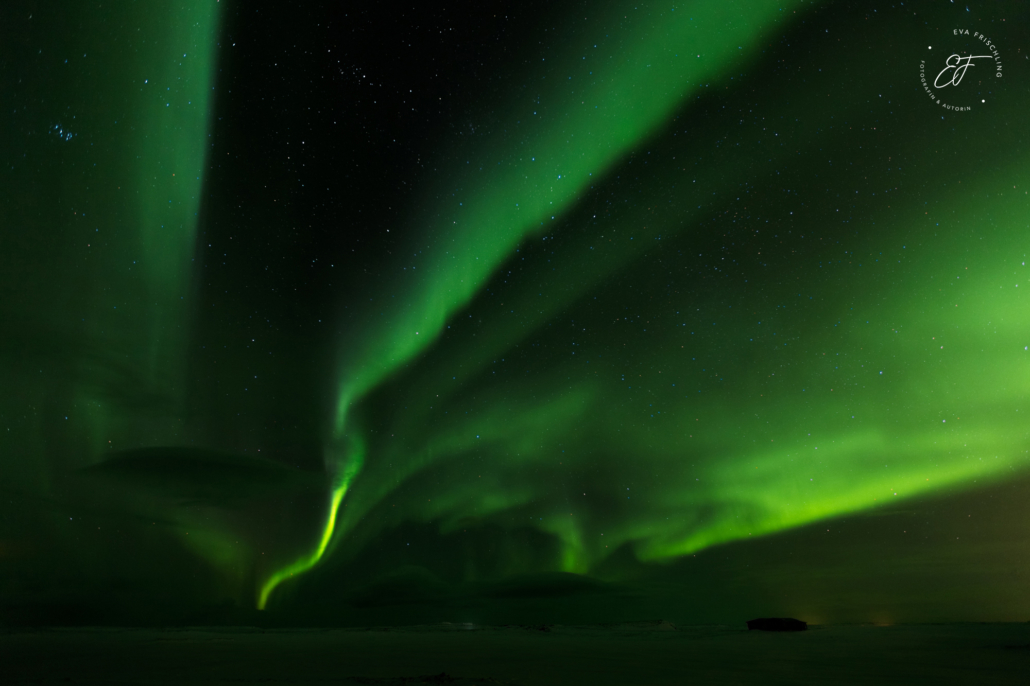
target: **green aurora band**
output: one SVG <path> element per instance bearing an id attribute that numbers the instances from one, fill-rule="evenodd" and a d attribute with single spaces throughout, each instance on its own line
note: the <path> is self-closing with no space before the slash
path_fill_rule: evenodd
<path id="1" fill-rule="evenodd" d="M 3 339 L 0 345 L 7 426 L 0 475 L 8 494 L 31 494 L 20 505 L 65 500 L 58 513 L 77 500 L 67 475 L 104 459 L 112 446 L 173 445 L 183 442 L 182 421 L 187 390 L 183 381 L 192 307 L 191 273 L 206 160 L 219 4 L 199 1 L 170 5 L 60 6 L 29 8 L 13 3 L 4 8 L 5 25 L 20 33 L 20 41 L 12 41 L 3 91 L 11 113 L 2 126 L 13 134 L 5 145 L 5 203 L 0 211 Z M 8 534 L 15 542 L 25 534 L 16 528 Z"/>
<path id="2" fill-rule="evenodd" d="M 784 23 L 784 11 L 795 13 L 804 2 L 750 2 L 747 11 L 738 3 L 697 3 L 689 10 L 629 19 L 630 5 L 619 6 L 575 29 L 582 35 L 577 45 L 551 57 L 551 63 L 527 76 L 527 81 L 552 82 L 500 106 L 511 115 L 494 126 L 519 137 L 517 146 L 488 139 L 462 151 L 468 158 L 462 162 L 445 162 L 444 182 L 424 195 L 435 219 L 427 231 L 433 241 L 420 251 L 418 278 L 386 286 L 402 304 L 383 317 L 366 313 L 361 338 L 342 347 L 340 398 L 337 403 L 334 439 L 346 435 L 348 409 L 396 369 L 437 340 L 450 318 L 468 303 L 525 238 L 543 233 L 547 223 L 565 211 L 634 146 L 658 129 L 683 102 L 754 55 L 750 47 Z M 335 512 L 331 512 L 317 553 L 274 575 L 261 591 L 258 605 L 262 608 L 277 582 L 318 562 L 335 527 Z M 563 569 L 586 571 L 577 554 L 568 553 Z M 575 532 L 566 531 L 561 538 L 577 538 Z"/>
<path id="3" fill-rule="evenodd" d="M 342 433 L 349 404 L 377 385 L 383 377 L 434 342 L 454 312 L 465 306 L 525 238 L 546 233 L 546 224 L 572 206 L 597 179 L 667 121 L 676 108 L 756 55 L 755 45 L 786 22 L 783 15 L 806 5 L 802 2 L 694 3 L 689 8 L 642 15 L 627 3 L 574 27 L 575 45 L 539 60 L 542 66 L 523 76 L 526 82 L 537 84 L 495 107 L 510 114 L 492 126 L 501 131 L 440 162 L 442 181 L 423 193 L 432 225 L 420 227 L 419 248 L 427 235 L 433 239 L 421 252 L 422 275 L 387 287 L 403 297 L 404 304 L 363 334 L 360 343 L 343 349 L 342 389 L 337 412 L 337 431 Z"/>
<path id="4" fill-rule="evenodd" d="M 552 570 L 589 574 L 627 545 L 640 561 L 658 561 L 912 498 L 1011 478 L 1030 466 L 1025 418 L 1030 374 L 1026 264 L 1030 178 L 1020 130 L 1007 124 L 1027 104 L 1011 91 L 990 112 L 946 113 L 922 98 L 914 68 L 925 54 L 921 17 L 876 24 L 876 41 L 905 47 L 872 62 L 838 41 L 854 19 L 807 2 L 694 2 L 659 9 L 631 2 L 584 19 L 573 13 L 561 20 L 561 47 L 529 48 L 506 96 L 486 97 L 470 115 L 485 133 L 448 139 L 402 221 L 402 245 L 377 282 L 359 287 L 340 304 L 334 396 L 324 410 L 325 504 L 303 531 L 262 542 L 235 513 L 150 503 L 182 540 L 262 609 L 277 603 L 276 587 L 322 562 L 351 560 L 375 536 L 408 523 L 437 526 L 443 536 L 471 527 L 532 528 L 557 540 L 556 553 L 502 555 L 506 573 Z M 130 18 L 156 35 L 133 60 L 107 55 L 130 115 L 113 117 L 69 81 L 50 86 L 84 102 L 73 125 L 53 114 L 53 124 L 94 130 L 93 148 L 54 138 L 35 145 L 64 146 L 58 172 L 8 176 L 26 196 L 57 177 L 51 200 L 0 215 L 4 227 L 36 222 L 77 247 L 48 252 L 36 244 L 16 245 L 5 228 L 4 271 L 30 280 L 7 288 L 3 315 L 29 332 L 4 342 L 4 381 L 22 394 L 4 409 L 75 407 L 59 432 L 41 416 L 5 438 L 2 477 L 27 493 L 55 494 L 62 474 L 103 461 L 111 439 L 121 446 L 194 445 L 204 434 L 190 434 L 181 378 L 195 304 L 190 289 L 219 15 L 215 4 L 195 2 L 187 9 Z M 781 67 L 782 36 L 828 27 L 807 43 L 803 66 Z M 70 359 L 44 385 L 20 359 Z M 92 217 L 105 216 L 103 254 L 83 258 L 79 245 L 97 234 Z M 26 352 L 41 338 L 56 341 L 54 351 Z M 40 315 L 29 290 L 49 304 Z"/>

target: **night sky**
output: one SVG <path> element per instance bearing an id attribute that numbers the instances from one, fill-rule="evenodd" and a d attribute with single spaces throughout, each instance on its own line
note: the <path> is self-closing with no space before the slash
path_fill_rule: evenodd
<path id="1" fill-rule="evenodd" d="M 1028 619 L 1030 500 L 1030 148 L 1027 141 L 1030 5 L 1022 2 L 676 2 L 274 3 L 202 0 L 91 3 L 11 1 L 0 9 L 0 622 L 284 621 L 289 622 L 726 621 L 779 613 L 817 623 Z"/>

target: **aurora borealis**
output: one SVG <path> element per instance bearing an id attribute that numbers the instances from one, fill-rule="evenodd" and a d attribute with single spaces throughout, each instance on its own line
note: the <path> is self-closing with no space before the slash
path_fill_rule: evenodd
<path id="1" fill-rule="evenodd" d="M 453 610 L 468 598 L 603 596 L 669 598 L 702 577 L 716 596 L 750 584 L 757 558 L 779 560 L 763 602 L 795 602 L 824 619 L 1016 619 L 1030 608 L 1025 588 L 1027 488 L 1030 347 L 1027 266 L 1030 206 L 1025 119 L 1029 81 L 1024 4 L 757 2 L 445 5 L 429 8 L 195 2 L 148 5 L 10 4 L 2 8 L 3 190 L 0 206 L 1 428 L 0 606 L 7 607 L 233 607 L 340 617 L 392 595 Z M 959 112 L 928 99 L 920 77 L 954 52 L 1001 55 L 975 64 L 947 94 Z M 926 582 L 857 592 L 876 565 Z M 844 530 L 853 521 L 859 542 L 830 544 L 812 532 Z M 713 551 L 746 563 L 688 571 Z"/>

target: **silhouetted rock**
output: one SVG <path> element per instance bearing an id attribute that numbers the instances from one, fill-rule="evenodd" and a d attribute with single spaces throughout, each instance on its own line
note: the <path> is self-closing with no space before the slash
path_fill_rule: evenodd
<path id="1" fill-rule="evenodd" d="M 747 621 L 748 630 L 777 631 L 802 631 L 807 630 L 807 623 L 801 620 L 790 618 L 761 618 Z"/>

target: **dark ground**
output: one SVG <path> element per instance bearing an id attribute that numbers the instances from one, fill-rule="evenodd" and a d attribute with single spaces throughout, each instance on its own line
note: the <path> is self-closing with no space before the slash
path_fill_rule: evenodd
<path id="1" fill-rule="evenodd" d="M 151 630 L 94 628 L 10 631 L 0 636 L 0 678 L 4 683 L 145 684 L 455 684 L 623 684 L 1025 684 L 1030 673 L 1030 624 L 846 625 L 812 627 L 809 631 L 789 634 L 756 632 L 730 626 L 684 626 L 655 621 L 608 626 L 485 627 L 451 624 L 384 629 L 266 630 L 243 627 Z"/>

